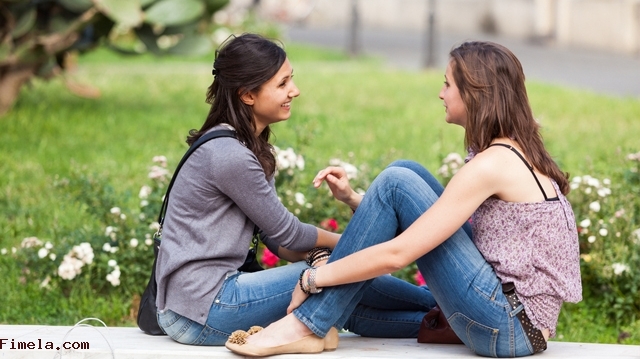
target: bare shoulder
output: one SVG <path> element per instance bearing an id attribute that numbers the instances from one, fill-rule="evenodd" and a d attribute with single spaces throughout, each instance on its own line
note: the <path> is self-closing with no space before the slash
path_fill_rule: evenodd
<path id="1" fill-rule="evenodd" d="M 478 154 L 462 168 L 466 167 L 468 171 L 479 178 L 485 178 L 489 180 L 495 180 L 499 178 L 512 167 L 514 156 L 508 150 L 504 152 L 504 149 L 495 147 L 489 147 L 489 148 Z"/>
<path id="2" fill-rule="evenodd" d="M 466 164 L 463 168 L 469 166 L 469 170 L 473 172 L 472 176 L 482 182 L 482 185 L 491 189 L 492 196 L 510 202 L 536 202 L 544 199 L 529 168 L 527 163 L 525 162 L 509 148 L 501 146 L 492 146 L 475 156 L 473 160 Z"/>
<path id="3" fill-rule="evenodd" d="M 515 156 L 507 148 L 494 147 L 491 147 L 478 154 L 470 161 L 464 165 L 454 178 L 457 177 L 457 182 L 468 185 L 473 182 L 476 191 L 483 193 L 487 197 L 497 195 L 512 184 L 515 173 L 519 171 L 522 165 L 517 163 L 520 160 Z"/>
<path id="4" fill-rule="evenodd" d="M 480 195 L 478 205 L 487 198 L 495 194 L 502 187 L 502 175 L 499 173 L 502 167 L 501 163 L 503 160 L 501 155 L 496 153 L 488 153 L 485 151 L 478 153 L 474 158 L 463 166 L 453 177 L 444 192 L 455 193 L 467 198 L 470 196 Z"/>

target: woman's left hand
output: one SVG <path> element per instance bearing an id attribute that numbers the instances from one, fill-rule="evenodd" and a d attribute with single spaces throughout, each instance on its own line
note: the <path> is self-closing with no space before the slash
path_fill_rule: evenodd
<path id="1" fill-rule="evenodd" d="M 309 295 L 304 293 L 299 286 L 297 284 L 292 294 L 292 298 L 290 304 L 287 309 L 287 314 L 289 314 L 295 309 L 301 305 L 308 297 Z"/>
<path id="2" fill-rule="evenodd" d="M 323 181 L 327 183 L 333 195 L 336 199 L 345 203 L 353 209 L 357 208 L 362 199 L 362 196 L 353 190 L 350 186 L 347 174 L 344 168 L 336 166 L 330 166 L 318 172 L 312 183 L 313 183 L 314 187 L 319 188 Z"/>

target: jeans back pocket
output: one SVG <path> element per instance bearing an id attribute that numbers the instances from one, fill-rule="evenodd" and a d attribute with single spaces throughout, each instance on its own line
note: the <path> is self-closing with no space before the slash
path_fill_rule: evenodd
<path id="1" fill-rule="evenodd" d="M 451 326 L 467 346 L 478 355 L 490 357 L 497 357 L 496 347 L 499 329 L 488 327 L 469 318 L 462 313 L 456 312 L 448 320 Z"/>
<path id="2" fill-rule="evenodd" d="M 160 326 L 169 337 L 178 342 L 185 344 L 189 344 L 194 339 L 191 334 L 184 337 L 184 335 L 194 323 L 193 321 L 170 310 L 166 310 L 158 313 L 158 322 Z"/>

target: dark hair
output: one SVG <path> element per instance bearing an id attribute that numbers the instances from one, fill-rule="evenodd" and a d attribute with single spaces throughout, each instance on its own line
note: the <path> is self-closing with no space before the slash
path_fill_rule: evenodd
<path id="1" fill-rule="evenodd" d="M 243 34 L 239 36 L 232 36 L 222 44 L 216 52 L 216 56 L 213 66 L 214 79 L 206 94 L 206 102 L 212 105 L 206 119 L 200 130 L 191 129 L 186 142 L 190 145 L 211 128 L 222 123 L 228 123 L 236 129 L 237 138 L 242 142 L 255 154 L 263 168 L 267 177 L 273 176 L 276 164 L 272 145 L 268 142 L 271 132 L 268 125 L 257 138 L 255 132 L 256 128 L 251 107 L 241 101 L 241 96 L 252 91 L 259 91 L 262 85 L 276 74 L 286 59 L 286 53 L 280 44 L 256 34 Z"/>
<path id="2" fill-rule="evenodd" d="M 513 53 L 504 46 L 490 42 L 465 42 L 450 52 L 453 77 L 467 110 L 468 117 L 465 128 L 465 144 L 469 150 L 477 153 L 486 149 L 495 138 L 504 137 L 514 139 L 520 146 L 532 165 L 543 174 L 552 178 L 557 182 L 562 193 L 566 195 L 569 191 L 568 174 L 561 171 L 544 147 L 539 124 L 534 117 L 529 102 L 525 85 L 525 78 L 521 63 Z"/>

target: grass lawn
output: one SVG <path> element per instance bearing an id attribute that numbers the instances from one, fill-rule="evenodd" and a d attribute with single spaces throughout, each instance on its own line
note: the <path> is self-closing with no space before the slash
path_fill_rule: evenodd
<path id="1" fill-rule="evenodd" d="M 0 248 L 17 247 L 23 238 L 33 236 L 47 240 L 82 226 L 92 227 L 86 209 L 59 195 L 52 184 L 79 168 L 108 178 L 117 191 L 132 192 L 131 200 L 136 201 L 137 190 L 145 180 L 152 156 L 165 155 L 174 166 L 186 150 L 185 137 L 190 129 L 199 128 L 209 110 L 204 101 L 205 93 L 212 80 L 211 65 L 213 58 L 181 59 L 159 59 L 148 57 L 125 59 L 104 51 L 97 51 L 80 58 L 78 69 L 69 76 L 78 81 L 99 88 L 102 96 L 94 100 L 79 98 L 69 92 L 60 78 L 47 82 L 35 81 L 25 89 L 12 111 L 0 121 Z M 292 147 L 306 158 L 308 173 L 314 173 L 336 157 L 355 164 L 368 164 L 374 174 L 395 158 L 414 159 L 434 171 L 449 152 L 464 154 L 462 128 L 444 123 L 444 109 L 438 97 L 444 71 L 406 72 L 387 69 L 377 60 L 351 60 L 340 54 L 297 45 L 288 45 L 287 50 L 295 71 L 295 81 L 302 95 L 294 101 L 290 120 L 273 126 L 278 148 Z M 588 174 L 603 177 L 618 172 L 626 154 L 640 151 L 640 99 L 610 97 L 533 82 L 528 84 L 529 97 L 536 116 L 543 126 L 543 133 L 548 149 L 565 170 L 574 175 Z M 20 282 L 18 273 L 8 271 L 10 279 L 0 289 L 0 296 L 8 298 L 11 315 L 0 313 L 0 322 L 71 324 L 95 310 L 105 315 L 111 311 L 121 316 L 110 323 L 131 325 L 126 298 L 92 298 L 90 293 L 78 293 L 73 302 L 56 299 Z M 606 328 L 599 324 L 603 319 L 583 305 L 573 305 L 563 312 L 558 332 L 560 340 L 600 342 L 616 342 L 621 328 Z M 41 308 L 42 312 L 28 313 L 29 300 L 63 306 L 60 310 Z M 623 330 L 634 333 L 625 343 L 640 343 L 640 324 Z M 126 303 L 109 304 L 113 299 Z"/>

